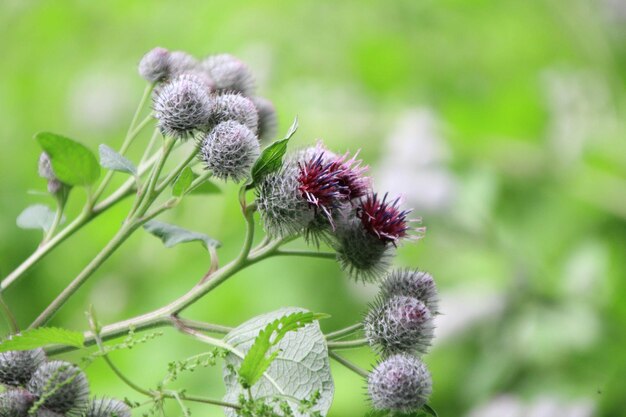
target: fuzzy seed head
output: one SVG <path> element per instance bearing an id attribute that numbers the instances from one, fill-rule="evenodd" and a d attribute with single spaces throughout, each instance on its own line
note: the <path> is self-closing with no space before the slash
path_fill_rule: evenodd
<path id="1" fill-rule="evenodd" d="M 207 129 L 212 109 L 212 103 L 206 90 L 202 85 L 187 78 L 173 80 L 162 87 L 155 96 L 153 104 L 155 115 L 158 121 L 158 126 L 163 134 L 169 136 L 181 139 L 190 138 L 196 131 L 202 131 Z"/>
<path id="2" fill-rule="evenodd" d="M 300 198 L 298 188 L 299 184 L 297 179 L 298 169 L 292 164 L 285 164 L 281 170 L 267 175 L 260 183 L 257 188 L 257 204 L 267 232 L 274 237 L 284 237 L 298 234 L 314 220 L 315 213 L 309 209 L 307 202 Z"/>
<path id="3" fill-rule="evenodd" d="M 195 70 L 199 68 L 199 64 L 196 58 L 187 53 L 183 51 L 174 51 L 169 54 L 169 65 L 170 77 L 174 77 L 185 72 Z"/>
<path id="4" fill-rule="evenodd" d="M 337 225 L 335 248 L 338 260 L 342 269 L 348 273 L 348 275 L 356 279 L 370 282 L 375 280 L 385 273 L 389 266 L 390 260 L 393 255 L 394 247 L 386 244 L 370 234 L 363 228 L 358 218 L 350 217 L 343 222 Z"/>
<path id="5" fill-rule="evenodd" d="M 425 304 L 416 298 L 403 296 L 395 296 L 387 300 L 379 301 L 373 305 L 364 320 L 365 335 L 371 346 L 378 348 L 383 355 L 387 355 L 404 352 L 411 353 L 417 352 L 425 354 L 431 344 L 434 334 L 434 324 L 432 314 Z"/>
<path id="6" fill-rule="evenodd" d="M 375 192 L 362 200 L 357 210 L 357 217 L 359 217 L 363 226 L 371 235 L 375 236 L 382 242 L 395 244 L 402 238 L 406 236 L 409 229 L 407 218 L 409 211 L 403 211 L 399 209 L 399 198 L 392 201 L 387 200 L 387 193 L 383 196 L 382 201 Z"/>
<path id="7" fill-rule="evenodd" d="M 230 179 L 237 182 L 249 176 L 251 168 L 261 152 L 258 140 L 255 134 L 247 127 L 235 121 L 227 121 L 219 124 L 208 133 L 203 139 L 201 143 L 200 156 L 206 165 L 207 169 L 212 171 L 216 177 L 225 180 Z"/>
<path id="8" fill-rule="evenodd" d="M 250 130 L 256 134 L 258 127 L 259 117 L 255 105 L 250 99 L 239 94 L 228 94 L 213 95 L 213 106 L 211 118 L 211 123 L 214 125 L 231 120 L 247 126 Z"/>
<path id="9" fill-rule="evenodd" d="M 166 48 L 156 47 L 144 55 L 139 64 L 138 71 L 141 77 L 152 83 L 163 81 L 169 77 L 170 69 L 170 53 Z"/>
<path id="10" fill-rule="evenodd" d="M 201 62 L 201 66 L 215 82 L 217 91 L 226 92 L 238 92 L 246 96 L 252 96 L 255 89 L 255 83 L 254 78 L 250 70 L 246 64 L 240 60 L 229 54 L 220 54 L 210 56 Z"/>
<path id="11" fill-rule="evenodd" d="M 0 381 L 3 385 L 15 387 L 20 386 L 24 386 L 31 378 L 37 369 L 45 360 L 45 352 L 41 349 L 21 351 L 11 351 L 0 353 Z"/>
<path id="12" fill-rule="evenodd" d="M 396 296 L 404 296 L 413 297 L 423 302 L 433 315 L 437 314 L 438 310 L 439 297 L 436 285 L 432 275 L 424 271 L 405 269 L 396 269 L 389 273 L 381 285 L 381 295 L 385 298 L 390 298 Z"/>
<path id="13" fill-rule="evenodd" d="M 262 97 L 254 97 L 252 100 L 257 110 L 259 121 L 258 126 L 258 135 L 261 140 L 268 140 L 274 138 L 277 131 L 278 121 L 275 107 L 271 101 Z"/>
<path id="14" fill-rule="evenodd" d="M 28 417 L 28 411 L 34 403 L 36 399 L 36 397 L 27 391 L 22 389 L 11 389 L 0 393 L 0 417 Z"/>
<path id="15" fill-rule="evenodd" d="M 49 410 L 69 416 L 80 416 L 84 412 L 88 405 L 89 395 L 89 387 L 87 379 L 84 373 L 77 367 L 70 363 L 62 361 L 52 361 L 43 364 L 36 370 L 32 378 L 27 385 L 27 389 L 39 398 L 45 397 L 42 407 Z"/>
<path id="16" fill-rule="evenodd" d="M 100 399 L 95 399 L 90 402 L 89 407 L 84 417 L 131 417 L 131 410 L 129 406 L 123 402 L 115 399 L 105 398 Z"/>
<path id="17" fill-rule="evenodd" d="M 432 391 L 432 380 L 429 372 L 425 365 L 419 358 L 404 354 L 399 354 L 390 357 L 380 362 L 368 377 L 368 392 L 374 408 L 381 410 L 388 410 L 406 413 L 416 411 L 425 405 Z"/>

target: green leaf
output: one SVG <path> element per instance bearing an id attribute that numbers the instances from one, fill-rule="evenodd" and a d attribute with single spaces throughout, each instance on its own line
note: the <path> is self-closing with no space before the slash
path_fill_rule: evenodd
<path id="1" fill-rule="evenodd" d="M 430 406 L 427 404 L 425 404 L 422 408 L 425 413 L 429 415 L 434 417 L 438 417 L 438 415 L 436 411 Z"/>
<path id="2" fill-rule="evenodd" d="M 330 370 L 327 346 L 318 322 L 315 321 L 306 325 L 297 331 L 290 331 L 266 353 L 270 355 L 277 353 L 261 378 L 250 388 L 253 398 L 282 395 L 296 417 L 304 416 L 299 411 L 300 401 L 311 398 L 317 390 L 321 396 L 311 411 L 319 411 L 323 417 L 328 413 L 333 398 L 334 386 Z M 260 333 L 271 323 L 293 313 L 308 311 L 298 308 L 285 308 L 277 311 L 258 316 L 242 324 L 228 334 L 224 341 L 239 351 L 246 357 Z M 228 353 L 225 358 L 225 365 L 223 369 L 224 382 L 227 392 L 223 400 L 237 403 L 239 396 L 247 393 L 240 383 L 239 370 L 243 360 L 233 353 Z M 227 409 L 225 413 L 227 417 L 235 417 L 237 412 Z"/>
<path id="3" fill-rule="evenodd" d="M 295 331 L 314 321 L 327 317 L 327 315 L 308 312 L 297 312 L 277 319 L 270 323 L 259 333 L 250 349 L 246 355 L 241 365 L 239 372 L 240 380 L 245 389 L 254 385 L 261 377 L 277 356 L 280 351 L 274 351 L 268 357 L 267 354 L 270 348 L 278 344 L 289 331 Z"/>
<path id="4" fill-rule="evenodd" d="M 173 225 L 154 220 L 149 221 L 143 226 L 145 230 L 161 239 L 165 246 L 169 248 L 181 243 L 200 241 L 205 248 L 212 247 L 221 247 L 221 242 L 211 238 L 207 235 L 192 231 Z"/>
<path id="5" fill-rule="evenodd" d="M 59 180 L 64 183 L 73 186 L 86 186 L 90 185 L 96 181 L 100 174 L 100 167 L 94 154 L 85 146 L 73 140 L 60 135 L 48 132 L 41 132 L 34 137 L 39 143 L 43 150 L 49 155 L 54 173 Z"/>
<path id="6" fill-rule="evenodd" d="M 285 138 L 280 140 L 276 141 L 266 148 L 263 151 L 253 166 L 251 173 L 252 178 L 248 188 L 252 188 L 267 175 L 278 170 L 282 167 L 282 161 L 287 149 L 288 142 L 298 128 L 298 119 L 296 117 Z"/>
<path id="7" fill-rule="evenodd" d="M 47 206 L 40 204 L 35 204 L 24 209 L 17 218 L 16 222 L 18 227 L 25 229 L 41 229 L 45 231 L 48 231 L 54 222 L 55 212 Z M 65 222 L 65 217 L 62 217 L 61 223 Z"/>
<path id="8" fill-rule="evenodd" d="M 191 195 L 196 194 L 217 194 L 221 193 L 221 191 L 219 187 L 215 184 L 208 180 L 203 182 L 189 191 L 190 196 Z"/>
<path id="9" fill-rule="evenodd" d="M 175 197 L 182 197 L 187 191 L 191 185 L 194 179 L 194 174 L 190 167 L 186 167 L 179 175 L 175 181 L 172 191 L 172 195 Z"/>
<path id="10" fill-rule="evenodd" d="M 45 327 L 26 330 L 20 334 L 14 335 L 0 343 L 0 352 L 16 350 L 29 350 L 53 344 L 60 344 L 79 348 L 84 346 L 84 337 L 82 333 L 60 328 Z"/>
<path id="11" fill-rule="evenodd" d="M 124 172 L 136 176 L 137 174 L 137 169 L 131 161 L 124 157 L 108 146 L 102 143 L 99 147 L 100 165 L 105 168 L 115 171 Z"/>

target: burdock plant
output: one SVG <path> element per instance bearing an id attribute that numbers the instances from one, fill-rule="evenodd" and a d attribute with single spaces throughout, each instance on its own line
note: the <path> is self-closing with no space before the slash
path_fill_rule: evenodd
<path id="1" fill-rule="evenodd" d="M 43 228 L 44 238 L 34 253 L 1 281 L 2 292 L 25 277 L 25 273 L 81 228 L 126 198 L 134 200 L 112 239 L 23 331 L 10 308 L 11 300 L 0 297 L 0 305 L 13 330 L 0 344 L 0 382 L 7 389 L 0 394 L 0 417 L 130 417 L 134 407 L 144 416 L 160 414 L 166 401 L 179 405 L 184 416 L 190 415 L 187 405 L 192 402 L 222 407 L 227 416 L 326 416 L 333 400 L 334 386 L 329 364 L 331 357 L 363 378 L 375 415 L 437 413 L 427 404 L 432 388 L 431 377 L 421 357 L 431 345 L 438 307 L 436 286 L 430 274 L 410 269 L 389 270 L 397 247 L 420 238 L 423 232 L 399 199 L 377 191 L 357 153 L 334 153 L 322 143 L 287 153 L 288 144 L 297 129 L 297 119 L 283 138 L 262 146 L 261 141 L 276 136 L 276 110 L 270 100 L 255 95 L 255 81 L 249 66 L 231 55 L 221 54 L 198 59 L 185 52 L 154 48 L 140 60 L 138 71 L 148 84 L 120 150 L 101 144 L 98 158 L 85 145 L 49 131 L 34 135 L 42 150 L 39 160 L 39 174 L 47 181 L 47 189 L 57 203 L 56 211 L 44 205 L 29 206 L 17 219 L 22 228 Z M 327 316 L 298 308 L 285 308 L 256 317 L 234 328 L 185 318 L 185 310 L 245 268 L 270 257 L 296 256 L 335 260 L 347 276 L 360 282 L 379 282 L 381 292 L 361 320 L 351 326 L 324 334 L 317 322 Z M 198 283 L 164 306 L 117 323 L 100 324 L 92 308 L 88 311 L 85 332 L 47 327 L 52 318 L 132 234 L 144 228 L 169 246 L 197 240 L 208 250 L 210 264 Z M 213 180 L 240 183 L 238 198 L 247 228 L 239 255 L 222 266 L 218 261 L 219 242 L 207 235 L 157 220 L 164 212 L 176 209 L 189 195 L 220 192 Z M 152 340 L 159 332 L 141 333 L 162 326 L 173 326 L 183 334 L 210 345 L 203 354 L 169 363 L 164 378 L 152 387 L 141 387 L 113 362 L 112 352 Z M 85 368 L 95 360 L 102 360 L 142 400 L 91 397 Z M 170 386 L 188 371 L 214 365 L 222 361 L 226 395 L 220 399 Z M 380 361 L 370 373 L 336 352 L 369 345 L 380 355 Z M 88 189 L 82 212 L 64 226 L 66 202 L 83 194 L 70 192 L 79 186 Z M 151 126 L 154 131 L 139 161 L 132 161 L 125 156 L 129 148 L 141 144 L 141 132 Z M 51 359 L 56 354 L 84 348 L 82 365 Z M 258 213 L 266 234 L 255 247 L 255 217 Z M 112 175 L 129 176 L 117 189 L 111 190 Z M 311 248 L 294 250 L 290 245 L 300 236 Z M 187 154 L 171 164 L 176 147 Z M 122 338 L 112 345 L 103 343 Z"/>

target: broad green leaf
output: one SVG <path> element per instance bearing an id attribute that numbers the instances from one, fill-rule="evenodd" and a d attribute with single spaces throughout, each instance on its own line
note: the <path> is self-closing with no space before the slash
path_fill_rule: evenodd
<path id="1" fill-rule="evenodd" d="M 84 346 L 84 337 L 82 333 L 60 328 L 46 327 L 37 328 L 26 330 L 19 334 L 11 336 L 9 339 L 5 340 L 0 343 L 0 352 L 16 350 L 28 350 L 54 344 L 58 344 L 76 347 L 79 348 Z"/>
<path id="2" fill-rule="evenodd" d="M 41 229 L 45 231 L 48 231 L 54 222 L 55 214 L 49 207 L 41 204 L 35 204 L 24 209 L 17 218 L 16 222 L 18 226 L 23 229 Z M 66 220 L 63 216 L 60 223 L 62 223 Z"/>
<path id="3" fill-rule="evenodd" d="M 190 167 L 186 167 L 179 175 L 175 181 L 172 191 L 172 195 L 175 197 L 182 197 L 188 190 L 192 183 L 194 179 L 194 174 Z"/>
<path id="4" fill-rule="evenodd" d="M 298 128 L 298 119 L 296 117 L 285 138 L 280 140 L 276 141 L 266 148 L 263 151 L 255 163 L 251 171 L 251 182 L 248 186 L 248 188 L 252 188 L 265 176 L 280 169 L 282 165 L 283 158 L 286 152 L 288 142 Z"/>
<path id="5" fill-rule="evenodd" d="M 312 410 L 320 412 L 323 417 L 327 414 L 333 399 L 334 386 L 330 370 L 327 346 L 318 322 L 314 321 L 295 332 L 289 332 L 275 345 L 269 349 L 268 354 L 273 355 L 277 353 L 261 379 L 250 388 L 253 398 L 265 397 L 279 394 L 295 398 L 287 401 L 295 416 L 300 417 L 304 416 L 298 410 L 300 400 L 309 398 L 318 390 L 321 397 Z M 284 308 L 277 311 L 258 316 L 242 324 L 228 334 L 224 340 L 246 356 L 254 344 L 260 332 L 273 322 L 293 313 L 308 311 L 298 308 Z M 243 360 L 230 352 L 225 359 L 223 375 L 227 392 L 223 400 L 237 403 L 240 394 L 248 392 L 241 386 L 238 371 Z M 227 417 L 237 416 L 234 410 L 225 409 Z"/>
<path id="6" fill-rule="evenodd" d="M 115 171 L 124 172 L 133 175 L 137 176 L 137 170 L 133 163 L 105 144 L 101 144 L 99 147 L 100 165 L 105 168 Z"/>
<path id="7" fill-rule="evenodd" d="M 211 247 L 217 247 L 222 246 L 220 242 L 204 234 L 192 231 L 173 225 L 154 220 L 152 220 L 143 225 L 145 230 L 161 239 L 165 246 L 169 248 L 181 243 L 199 241 L 206 248 Z"/>
<path id="8" fill-rule="evenodd" d="M 296 312 L 273 321 L 264 328 L 258 335 L 254 343 L 246 355 L 239 370 L 239 374 L 242 385 L 246 388 L 253 386 L 261 377 L 279 353 L 279 351 L 274 351 L 268 356 L 267 354 L 270 349 L 282 340 L 285 335 L 290 331 L 295 331 L 314 321 L 327 317 L 325 314 L 317 314 L 310 312 Z"/>
<path id="9" fill-rule="evenodd" d="M 85 146 L 73 140 L 60 135 L 48 132 L 42 132 L 34 136 L 44 151 L 49 155 L 54 173 L 59 180 L 64 183 L 73 186 L 86 186 L 90 185 L 96 181 L 100 174 L 100 167 L 94 154 Z"/>

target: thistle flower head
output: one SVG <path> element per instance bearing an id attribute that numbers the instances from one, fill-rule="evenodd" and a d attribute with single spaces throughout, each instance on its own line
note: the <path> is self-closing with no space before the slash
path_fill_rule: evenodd
<path id="1" fill-rule="evenodd" d="M 131 409 L 125 403 L 115 399 L 105 398 L 91 400 L 85 416 L 86 417 L 131 417 Z"/>
<path id="2" fill-rule="evenodd" d="M 184 80 L 188 81 L 193 82 L 205 88 L 207 93 L 211 93 L 215 89 L 215 85 L 212 79 L 204 72 L 197 70 L 189 70 L 181 73 L 174 78 L 177 80 Z"/>
<path id="3" fill-rule="evenodd" d="M 351 159 L 347 153 L 340 157 L 337 157 L 332 161 L 330 169 L 336 173 L 339 188 L 345 199 L 350 201 L 367 195 L 371 189 L 371 180 L 363 174 L 368 170 L 368 166 L 361 166 L 362 161 L 356 159 L 356 153 Z"/>
<path id="4" fill-rule="evenodd" d="M 305 227 L 313 221 L 315 215 L 313 211 L 309 209 L 308 204 L 302 199 L 298 190 L 299 183 L 297 178 L 298 174 L 297 167 L 292 164 L 286 163 L 281 170 L 267 175 L 257 187 L 257 196 L 256 200 L 265 228 L 269 235 L 276 237 L 284 237 L 294 235 L 303 231 Z"/>
<path id="5" fill-rule="evenodd" d="M 399 209 L 399 197 L 392 201 L 387 200 L 388 195 L 386 193 L 381 200 L 376 193 L 369 195 L 361 201 L 357 210 L 357 217 L 360 218 L 362 225 L 371 235 L 375 236 L 382 242 L 396 244 L 398 240 L 406 236 L 409 229 L 407 217 L 409 211 L 404 211 Z"/>
<path id="6" fill-rule="evenodd" d="M 34 403 L 36 399 L 34 395 L 23 389 L 10 389 L 1 393 L 0 394 L 0 417 L 28 417 L 28 411 Z"/>
<path id="7" fill-rule="evenodd" d="M 248 127 L 252 132 L 256 133 L 258 129 L 258 123 L 259 119 L 256 107 L 250 99 L 239 94 L 226 93 L 212 96 L 213 106 L 211 118 L 211 124 L 216 125 L 225 121 L 233 120 Z"/>
<path id="8" fill-rule="evenodd" d="M 277 119 L 276 109 L 271 101 L 262 97 L 255 97 L 252 99 L 257 111 L 259 120 L 258 127 L 258 135 L 261 140 L 271 139 L 276 135 L 278 122 Z"/>
<path id="9" fill-rule="evenodd" d="M 0 383 L 9 386 L 17 387 L 26 385 L 39 366 L 45 361 L 45 352 L 41 349 L 18 351 L 11 351 L 0 353 Z"/>
<path id="10" fill-rule="evenodd" d="M 167 49 L 159 47 L 154 48 L 144 55 L 139 64 L 138 71 L 141 77 L 152 83 L 160 82 L 168 78 L 170 73 L 170 53 Z"/>
<path id="11" fill-rule="evenodd" d="M 397 269 L 390 272 L 381 284 L 381 295 L 385 298 L 390 298 L 396 296 L 402 296 L 413 297 L 423 302 L 433 315 L 438 312 L 438 306 L 439 298 L 437 288 L 432 275 L 423 271 L 407 269 Z"/>
<path id="12" fill-rule="evenodd" d="M 155 115 L 158 121 L 158 126 L 163 134 L 182 139 L 190 137 L 197 131 L 206 130 L 211 115 L 212 103 L 206 90 L 201 84 L 187 78 L 173 80 L 162 87 L 155 96 L 153 104 Z"/>
<path id="13" fill-rule="evenodd" d="M 416 298 L 403 296 L 395 296 L 389 299 L 380 300 L 372 306 L 365 318 L 364 323 L 365 335 L 371 346 L 377 347 L 384 355 L 388 355 L 403 352 L 412 353 L 417 352 L 426 353 L 433 339 L 434 324 L 432 314 L 425 304 Z"/>
<path id="14" fill-rule="evenodd" d="M 335 233 L 335 240 L 333 244 L 337 253 L 337 257 L 341 267 L 350 276 L 356 279 L 366 281 L 374 281 L 388 269 L 391 257 L 393 256 L 394 247 L 386 244 L 370 234 L 363 228 L 360 221 L 353 216 L 349 216 L 348 218 L 338 224 Z"/>
<path id="15" fill-rule="evenodd" d="M 237 183 L 248 176 L 253 165 L 260 153 L 260 149 L 258 140 L 255 134 L 247 127 L 235 121 L 227 121 L 219 124 L 208 133 L 201 141 L 200 156 L 206 165 L 207 169 L 211 170 L 216 177 L 226 180 L 231 179 Z"/>
<path id="16" fill-rule="evenodd" d="M 183 51 L 172 51 L 169 55 L 169 68 L 170 76 L 173 77 L 182 73 L 189 71 L 195 70 L 199 68 L 199 63 L 196 58 L 187 53 Z"/>
<path id="17" fill-rule="evenodd" d="M 340 184 L 334 162 L 328 162 L 324 151 L 314 155 L 310 158 L 298 164 L 299 171 L 298 176 L 298 190 L 305 201 L 313 208 L 320 211 L 332 222 L 331 210 L 335 208 L 342 199 L 346 191 Z"/>
<path id="18" fill-rule="evenodd" d="M 398 354 L 381 361 L 368 376 L 368 392 L 374 408 L 381 410 L 388 410 L 406 413 L 416 411 L 425 405 L 432 391 L 432 380 L 429 371 L 419 358 L 404 354 Z"/>
<path id="19" fill-rule="evenodd" d="M 42 406 L 43 408 L 72 417 L 81 415 L 86 409 L 88 405 L 89 395 L 89 388 L 87 379 L 84 373 L 77 367 L 70 363 L 62 361 L 52 361 L 43 364 L 36 370 L 28 384 L 27 389 L 36 396 L 44 399 Z"/>
<path id="20" fill-rule="evenodd" d="M 254 93 L 255 85 L 254 77 L 246 64 L 230 54 L 220 54 L 210 56 L 201 62 L 201 66 L 215 82 L 217 90 L 223 92 L 239 92 L 246 96 L 250 96 Z"/>

